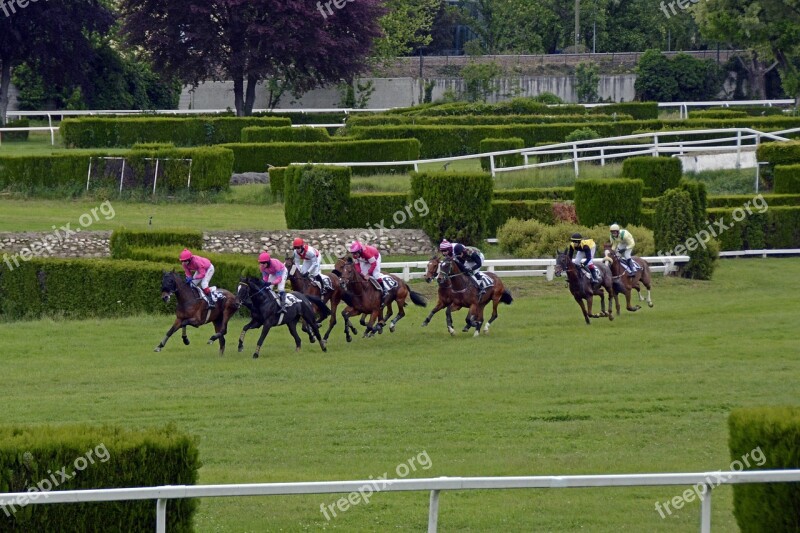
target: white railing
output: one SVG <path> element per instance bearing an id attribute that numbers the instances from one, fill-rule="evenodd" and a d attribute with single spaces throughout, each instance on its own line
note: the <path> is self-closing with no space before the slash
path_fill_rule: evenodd
<path id="1" fill-rule="evenodd" d="M 499 277 L 544 277 L 550 281 L 554 279 L 556 260 L 552 258 L 542 258 L 538 259 L 507 259 L 489 260 L 483 261 L 482 271 L 495 273 Z M 424 278 L 427 268 L 428 261 L 413 261 L 409 262 L 381 262 L 381 268 L 382 272 L 401 270 L 398 274 L 404 281 Z M 677 265 L 686 263 L 690 260 L 689 256 L 682 255 L 678 256 L 660 256 L 642 257 L 651 265 L 650 272 L 662 272 L 665 276 L 675 271 Z M 330 270 L 334 269 L 334 264 L 321 264 L 322 270 Z M 525 269 L 521 267 L 535 267 Z"/>
<path id="2" fill-rule="evenodd" d="M 50 127 L 28 127 L 0 128 L 0 146 L 2 143 L 2 133 L 5 132 L 38 131 L 49 131 L 51 138 L 51 145 L 55 145 L 55 132 L 60 129 L 57 127 L 52 127 L 52 121 Z"/>
<path id="3" fill-rule="evenodd" d="M 720 107 L 743 106 L 762 106 L 766 107 L 779 106 L 787 106 L 796 104 L 794 99 L 778 99 L 776 100 L 756 100 L 734 101 L 714 101 L 692 102 L 670 102 L 658 103 L 659 108 L 679 107 L 680 119 L 688 118 L 688 107 Z"/>
<path id="4" fill-rule="evenodd" d="M 771 256 L 800 255 L 800 249 L 761 249 L 759 250 L 724 251 L 719 252 L 719 256 L 722 258 L 749 257 L 760 257 L 765 258 Z"/>
<path id="5" fill-rule="evenodd" d="M 700 519 L 700 533 L 711 533 L 711 498 L 714 487 L 725 484 L 774 483 L 800 482 L 800 470 L 720 471 L 695 473 L 550 476 L 490 477 L 442 477 L 438 478 L 280 483 L 150 487 L 86 490 L 55 491 L 40 493 L 25 492 L 0 494 L 0 508 L 10 514 L 23 505 L 96 502 L 146 500 L 156 500 L 156 533 L 166 533 L 167 500 L 191 498 L 355 493 L 363 495 L 368 487 L 371 492 L 430 491 L 428 518 L 428 533 L 435 533 L 438 527 L 439 495 L 440 491 L 471 490 L 593 488 L 603 487 L 678 486 L 703 487 L 697 493 L 701 502 Z"/>

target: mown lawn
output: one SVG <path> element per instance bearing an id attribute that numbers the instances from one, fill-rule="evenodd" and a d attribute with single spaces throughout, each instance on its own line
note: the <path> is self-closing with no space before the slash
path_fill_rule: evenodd
<path id="1" fill-rule="evenodd" d="M 223 359 L 205 341 L 211 330 L 189 332 L 193 343 L 187 348 L 175 337 L 160 354 L 151 352 L 171 322 L 167 316 L 144 316 L 112 320 L 0 322 L 5 373 L 4 422 L 14 424 L 91 422 L 143 427 L 170 422 L 198 437 L 202 461 L 200 483 L 233 483 L 360 479 L 395 473 L 398 466 L 424 453 L 431 467 L 410 473 L 410 477 L 631 473 L 724 470 L 730 465 L 726 420 L 731 410 L 739 406 L 797 404 L 797 383 L 800 372 L 795 328 L 800 302 L 784 283 L 800 276 L 799 260 L 725 260 L 710 283 L 655 276 L 654 307 L 586 327 L 562 280 L 511 279 L 514 305 L 503 306 L 489 336 L 450 338 L 439 315 L 425 331 L 419 327 L 428 310 L 412 308 L 395 333 L 347 344 L 337 328 L 326 354 L 308 343 L 298 355 L 286 330 L 271 332 L 259 361 L 250 358 L 256 335 L 250 333 L 245 354 L 230 350 Z M 653 506 L 683 492 L 681 487 L 486 491 L 443 493 L 440 502 L 440 531 L 695 531 L 700 507 L 696 501 L 663 520 Z M 319 505 L 335 503 L 334 495 L 203 499 L 196 520 L 197 531 L 291 531 L 335 528 L 347 531 L 425 530 L 428 493 L 382 493 L 326 522 Z M 735 531 L 730 487 L 714 489 L 713 522 L 715 531 Z M 244 321 L 231 324 L 230 347 Z M 413 287 L 431 296 L 435 287 L 421 283 Z"/>

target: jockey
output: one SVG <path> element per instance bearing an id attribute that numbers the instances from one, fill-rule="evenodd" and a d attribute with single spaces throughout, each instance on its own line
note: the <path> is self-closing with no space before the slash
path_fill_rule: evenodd
<path id="1" fill-rule="evenodd" d="M 265 251 L 260 254 L 258 258 L 260 269 L 262 273 L 262 280 L 271 285 L 276 286 L 279 292 L 280 304 L 280 312 L 286 312 L 286 301 L 285 284 L 288 276 L 288 272 L 284 264 L 277 259 L 270 257 L 269 253 Z"/>
<path id="2" fill-rule="evenodd" d="M 621 230 L 619 225 L 615 223 L 610 226 L 610 241 L 612 246 L 612 250 L 618 253 L 621 258 L 627 266 L 628 274 L 631 277 L 635 275 L 635 266 L 632 257 L 632 253 L 635 243 L 633 236 L 628 230 Z"/>
<path id="3" fill-rule="evenodd" d="M 452 243 L 444 239 L 443 239 L 439 246 L 439 249 L 443 256 L 447 258 L 452 258 L 454 246 L 458 246 L 458 243 Z"/>
<path id="4" fill-rule="evenodd" d="M 357 240 L 351 243 L 348 249 L 358 263 L 360 273 L 364 279 L 372 278 L 376 280 L 382 292 L 382 305 L 384 305 L 384 300 L 387 295 L 387 291 L 382 282 L 382 276 L 380 271 L 381 265 L 381 256 L 379 251 L 375 247 L 364 245 Z"/>
<path id="5" fill-rule="evenodd" d="M 485 259 L 483 253 L 478 249 L 474 247 L 468 247 L 456 242 L 453 246 L 453 260 L 458 266 L 461 271 L 471 275 L 480 290 L 478 297 L 479 302 L 482 298 L 485 290 L 482 286 L 479 271 Z"/>
<path id="6" fill-rule="evenodd" d="M 300 238 L 295 238 L 293 242 L 293 262 L 299 269 L 301 275 L 305 276 L 312 277 L 318 281 L 324 294 L 326 288 L 320 273 L 320 252 L 306 243 Z"/>
<path id="7" fill-rule="evenodd" d="M 205 300 L 208 304 L 209 309 L 214 308 L 215 305 L 211 297 L 211 291 L 209 284 L 215 270 L 213 264 L 206 258 L 192 254 L 191 250 L 185 249 L 179 254 L 179 259 L 186 275 L 186 282 L 200 287 Z"/>
<path id="8" fill-rule="evenodd" d="M 599 283 L 599 278 L 597 269 L 593 262 L 596 246 L 595 242 L 591 239 L 584 239 L 580 233 L 574 233 L 571 237 L 571 242 L 568 253 L 569 257 L 576 266 L 589 268 L 593 283 Z"/>

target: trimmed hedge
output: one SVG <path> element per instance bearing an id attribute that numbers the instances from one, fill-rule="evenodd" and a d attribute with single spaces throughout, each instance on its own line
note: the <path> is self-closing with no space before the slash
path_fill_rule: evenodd
<path id="1" fill-rule="evenodd" d="M 0 132 L 0 138 L 4 142 L 23 142 L 29 140 L 29 131 L 25 130 L 26 131 Z M 29 119 L 24 118 L 19 118 L 19 119 L 7 122 L 4 128 L 26 128 L 30 127 Z"/>
<path id="2" fill-rule="evenodd" d="M 362 193 L 350 195 L 348 213 L 349 227 L 362 227 L 389 228 L 400 227 L 404 229 L 421 228 L 424 209 L 416 212 L 415 210 L 409 211 L 419 216 L 410 217 L 405 208 L 411 203 L 407 194 L 403 193 Z"/>
<path id="3" fill-rule="evenodd" d="M 751 208 L 751 213 L 747 213 L 746 209 L 741 207 L 733 209 L 727 208 L 712 208 L 707 211 L 708 219 L 722 250 L 775 249 L 792 249 L 800 247 L 800 207 L 780 206 L 774 206 L 770 205 L 768 209 L 762 209 Z M 724 231 L 720 229 L 721 224 Z"/>
<path id="4" fill-rule="evenodd" d="M 660 199 L 654 215 L 654 235 L 656 247 L 659 255 L 689 255 L 691 261 L 683 268 L 682 276 L 691 278 L 706 280 L 711 279 L 718 255 L 718 245 L 710 234 L 704 240 L 703 233 L 707 227 L 705 221 L 707 220 L 705 194 L 705 188 L 702 184 L 683 180 L 679 188 L 669 189 Z"/>
<path id="5" fill-rule="evenodd" d="M 670 157 L 660 157 L 641 156 L 624 159 L 622 173 L 622 178 L 639 179 L 644 182 L 644 194 L 649 197 L 658 197 L 668 189 L 677 187 L 682 175 L 682 166 L 679 159 Z"/>
<path id="6" fill-rule="evenodd" d="M 507 138 L 495 139 L 490 138 L 481 140 L 479 147 L 480 153 L 519 149 L 525 148 L 523 139 L 516 137 L 511 137 Z M 521 154 L 510 154 L 506 155 L 495 157 L 495 168 L 518 166 L 523 165 L 523 158 Z M 488 157 L 480 160 L 482 169 L 489 172 L 491 164 Z"/>
<path id="7" fill-rule="evenodd" d="M 360 126 L 405 125 L 457 125 L 468 126 L 491 125 L 526 124 L 572 123 L 591 122 L 610 122 L 626 120 L 633 120 L 633 116 L 620 114 L 614 116 L 602 114 L 550 115 L 468 115 L 442 116 L 415 116 L 380 114 L 360 115 L 350 117 L 347 122 L 347 127 Z"/>
<path id="8" fill-rule="evenodd" d="M 199 252 L 203 246 L 203 233 L 198 231 L 190 230 L 144 231 L 129 230 L 123 227 L 112 232 L 109 244 L 111 257 L 115 259 L 122 259 L 129 258 L 128 252 L 132 248 L 143 248 L 165 246 L 180 246 Z"/>
<path id="9" fill-rule="evenodd" d="M 619 115 L 630 115 L 636 120 L 652 120 L 658 118 L 658 102 L 623 102 L 594 107 L 588 110 L 588 114 L 603 114 L 610 115 L 616 113 Z"/>
<path id="10" fill-rule="evenodd" d="M 330 136 L 325 128 L 302 127 L 296 128 L 291 126 L 273 127 L 264 127 L 251 126 L 242 129 L 240 142 L 247 143 L 252 143 L 257 142 L 261 143 L 280 142 L 325 142 L 330 141 Z"/>
<path id="11" fill-rule="evenodd" d="M 728 207 L 732 208 L 741 207 L 749 202 L 752 206 L 754 198 L 752 194 L 744 195 L 721 195 L 708 197 L 708 208 L 721 208 Z M 796 206 L 800 207 L 800 194 L 784 194 L 780 195 L 774 194 L 759 195 L 770 207 L 783 206 Z"/>
<path id="12" fill-rule="evenodd" d="M 757 158 L 759 162 L 768 162 L 770 166 L 800 164 L 800 141 L 790 141 L 788 142 L 767 142 L 760 144 L 757 150 Z"/>
<path id="13" fill-rule="evenodd" d="M 567 105 L 549 106 L 530 98 L 516 98 L 511 100 L 500 102 L 495 104 L 459 102 L 439 103 L 416 106 L 395 111 L 393 114 L 432 116 L 461 115 L 583 115 L 587 113 L 585 107 L 580 105 Z"/>
<path id="14" fill-rule="evenodd" d="M 729 436 L 729 446 L 733 470 L 780 470 L 800 468 L 800 407 L 783 406 L 735 409 L 728 418 Z M 800 483 L 753 484 L 737 484 L 733 486 L 734 513 L 740 531 L 764 533 L 800 531 Z M 742 466 L 737 469 L 736 463 Z"/>
<path id="15" fill-rule="evenodd" d="M 156 507 L 151 500 L 132 501 L 76 503 L 56 505 L 27 505 L 30 501 L 45 497 L 49 490 L 77 490 L 196 484 L 201 464 L 196 439 L 180 432 L 173 426 L 152 429 L 134 430 L 108 426 L 96 427 L 86 425 L 34 426 L 0 426 L 0 492 L 29 492 L 30 496 L 5 507 L 0 516 L 0 531 L 44 531 L 77 532 L 122 529 L 126 531 L 151 531 L 156 520 Z M 193 531 L 193 518 L 199 502 L 194 499 L 169 500 L 166 526 L 169 531 L 188 532 Z M 59 474 L 64 469 L 68 479 Z"/>
<path id="16" fill-rule="evenodd" d="M 494 200 L 491 204 L 491 214 L 488 221 L 487 230 L 487 234 L 497 236 L 497 230 L 502 226 L 510 219 L 514 218 L 522 220 L 529 220 L 533 219 L 548 224 L 555 224 L 555 218 L 553 212 L 553 203 L 549 200 Z"/>
<path id="17" fill-rule="evenodd" d="M 579 223 L 585 226 L 593 226 L 599 224 L 610 224 L 615 222 L 624 226 L 638 224 L 640 219 L 641 201 L 644 185 L 641 180 L 633 179 L 580 179 L 575 182 L 575 205 Z"/>
<path id="18" fill-rule="evenodd" d="M 773 186 L 775 194 L 800 194 L 800 163 L 793 165 L 778 165 L 774 167 L 774 182 Z"/>
<path id="19" fill-rule="evenodd" d="M 317 162 L 357 162 L 380 161 L 399 161 L 416 160 L 420 158 L 420 143 L 415 139 L 405 138 L 388 140 L 363 140 L 320 143 L 237 143 L 220 145 L 234 151 L 234 172 L 264 172 L 269 165 L 283 167 L 294 163 Z M 381 167 L 385 173 L 391 167 Z"/>
<path id="20" fill-rule="evenodd" d="M 284 172 L 285 190 L 285 215 L 287 227 L 291 229 L 336 228 L 349 227 L 348 209 L 349 203 L 351 172 L 349 167 L 310 165 L 292 165 Z"/>
<path id="21" fill-rule="evenodd" d="M 749 116 L 747 112 L 729 109 L 719 109 L 715 110 L 706 110 L 690 111 L 688 117 L 691 119 L 699 118 L 708 119 L 718 119 L 741 118 Z"/>
<path id="22" fill-rule="evenodd" d="M 273 167 L 268 169 L 270 189 L 274 199 L 282 199 L 284 195 L 285 184 L 285 180 L 284 178 L 287 167 Z"/>
<path id="23" fill-rule="evenodd" d="M 726 107 L 722 106 L 720 107 L 712 107 L 705 110 L 710 112 L 717 111 L 729 111 L 733 110 L 738 113 L 744 113 L 748 116 L 785 116 L 781 107 L 757 106 L 744 106 Z"/>
<path id="24" fill-rule="evenodd" d="M 195 146 L 237 142 L 241 140 L 243 128 L 250 126 L 274 127 L 291 125 L 290 119 L 269 117 L 194 117 L 184 118 L 162 117 L 130 117 L 124 118 L 83 117 L 66 119 L 61 122 L 60 132 L 66 146 L 78 148 L 116 147 L 129 147 L 136 143 L 171 142 L 179 146 Z"/>
<path id="25" fill-rule="evenodd" d="M 428 206 L 430 213 L 422 221 L 421 225 L 432 241 L 438 243 L 444 238 L 470 245 L 480 244 L 487 233 L 487 226 L 492 207 L 493 178 L 487 173 L 451 173 L 413 172 L 411 176 L 412 197 L 416 199 L 422 198 Z"/>
<path id="26" fill-rule="evenodd" d="M 554 187 L 552 188 L 534 188 L 512 189 L 494 189 L 494 200 L 538 200 L 542 199 L 559 200 L 574 200 L 574 187 Z"/>

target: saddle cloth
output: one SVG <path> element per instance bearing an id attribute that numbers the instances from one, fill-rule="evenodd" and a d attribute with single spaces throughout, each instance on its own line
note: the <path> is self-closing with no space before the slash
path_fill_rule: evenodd
<path id="1" fill-rule="evenodd" d="M 289 308 L 302 300 L 290 292 L 287 292 L 285 296 L 286 307 Z M 274 291 L 270 291 L 273 296 L 278 303 L 280 303 L 280 297 L 278 293 Z"/>
<path id="2" fill-rule="evenodd" d="M 494 282 L 493 278 L 489 276 L 482 273 L 476 273 L 476 277 L 479 283 L 479 287 L 482 289 L 487 289 L 494 286 Z"/>
<path id="3" fill-rule="evenodd" d="M 209 287 L 211 291 L 210 293 L 212 301 L 215 302 L 219 300 L 224 298 L 224 294 L 215 286 Z M 205 296 L 199 286 L 193 284 L 193 288 L 197 293 L 200 298 Z"/>
<path id="4" fill-rule="evenodd" d="M 331 281 L 329 276 L 324 274 L 320 274 L 321 278 L 323 279 L 323 283 L 324 287 L 319 285 L 321 284 L 314 278 L 312 278 L 314 285 L 318 287 L 321 291 L 326 290 L 332 290 L 332 286 Z"/>

